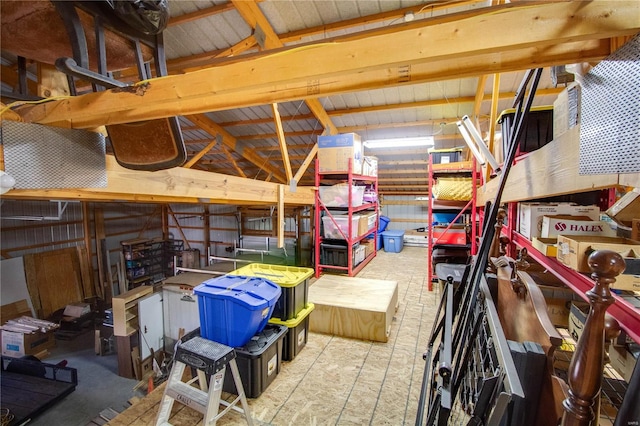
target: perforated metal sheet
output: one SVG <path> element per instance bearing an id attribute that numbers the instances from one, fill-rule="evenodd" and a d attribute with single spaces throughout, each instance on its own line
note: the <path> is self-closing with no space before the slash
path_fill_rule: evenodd
<path id="1" fill-rule="evenodd" d="M 635 37 L 591 70 L 585 77 L 582 87 L 582 97 L 580 141 L 580 157 L 579 174 L 631 173 L 640 172 L 640 34 Z"/>
<path id="2" fill-rule="evenodd" d="M 29 123 L 14 122 L 4 120 L 2 124 L 1 140 L 4 147 L 5 171 L 15 178 L 17 189 L 72 188 L 91 188 L 107 186 L 105 150 L 105 139 L 102 134 L 78 129 L 63 129 Z"/>

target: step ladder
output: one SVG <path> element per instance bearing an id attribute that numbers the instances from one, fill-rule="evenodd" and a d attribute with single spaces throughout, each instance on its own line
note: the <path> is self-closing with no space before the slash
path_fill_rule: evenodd
<path id="1" fill-rule="evenodd" d="M 229 411 L 233 409 L 243 414 L 249 426 L 253 425 L 251 416 L 235 358 L 236 356 L 234 349 L 225 345 L 202 338 L 198 336 L 178 345 L 174 358 L 174 363 L 166 386 L 157 417 L 156 425 L 171 425 L 168 421 L 171 414 L 174 400 L 205 415 L 203 424 L 207 426 L 216 424 L 217 420 Z M 238 394 L 237 398 L 231 402 L 220 400 L 227 364 L 231 369 Z M 182 381 L 183 374 L 187 365 L 197 370 L 197 376 L 186 382 Z M 190 385 L 198 381 L 200 389 Z M 225 406 L 224 410 L 219 412 L 220 404 Z M 211 377 L 208 384 L 206 378 L 207 374 Z M 238 402 L 242 403 L 242 408 L 237 407 Z"/>

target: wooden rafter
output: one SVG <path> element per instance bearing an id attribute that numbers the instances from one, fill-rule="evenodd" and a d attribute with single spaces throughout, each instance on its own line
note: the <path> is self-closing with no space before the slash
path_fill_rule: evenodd
<path id="1" fill-rule="evenodd" d="M 233 167 L 239 175 L 239 176 L 243 177 L 247 177 L 247 176 L 243 170 L 238 164 L 233 157 L 230 151 L 227 147 L 223 145 L 221 148 L 227 158 L 231 163 Z"/>
<path id="2" fill-rule="evenodd" d="M 274 30 L 254 0 L 232 0 L 237 10 L 245 20 L 256 32 L 258 26 L 264 34 L 265 38 L 264 47 L 268 49 L 282 48 L 284 44 Z M 337 133 L 335 127 L 323 107 L 317 99 L 309 98 L 306 102 L 311 111 L 321 123 L 323 127 L 333 134 Z"/>
<path id="3" fill-rule="evenodd" d="M 184 168 L 190 168 L 194 165 L 207 153 L 216 145 L 217 141 L 214 139 L 208 143 L 208 145 L 190 158 L 188 162 L 183 165 Z"/>
<path id="4" fill-rule="evenodd" d="M 203 114 L 186 117 L 191 121 L 198 125 L 204 130 L 213 135 L 217 134 L 221 135 L 223 145 L 232 150 L 255 165 L 273 175 L 282 182 L 286 181 L 285 176 L 278 170 L 270 164 L 268 160 L 258 155 L 254 152 L 241 148 L 237 143 L 236 138 Z"/>
<path id="5" fill-rule="evenodd" d="M 286 141 L 282 124 L 278 110 L 278 105 L 275 103 L 271 104 L 274 121 L 277 133 L 278 140 L 283 163 L 286 172 L 287 184 L 291 182 L 293 175 L 287 147 Z"/>
<path id="6" fill-rule="evenodd" d="M 423 36 L 430 36 L 439 39 L 457 29 L 454 23 L 426 26 L 416 35 L 415 30 L 406 30 L 389 37 L 385 44 L 408 44 L 407 48 L 381 52 L 377 37 L 336 44 L 331 43 L 305 49 L 296 48 L 287 52 L 289 61 L 283 61 L 282 54 L 262 56 L 184 75 L 155 79 L 135 93 L 112 90 L 84 95 L 40 105 L 20 107 L 26 121 L 80 128 L 157 118 L 180 114 L 188 114 L 292 100 L 309 97 L 308 81 L 314 81 L 313 94 L 319 96 L 374 88 L 391 84 L 393 72 L 398 72 L 398 62 L 422 61 L 411 66 L 412 76 L 405 84 L 476 75 L 480 73 L 511 71 L 550 64 L 579 62 L 589 58 L 599 61 L 609 53 L 609 44 L 598 41 L 571 41 L 572 39 L 599 38 L 638 30 L 640 25 L 634 19 L 625 17 L 624 11 L 598 19 L 592 15 L 605 13 L 607 2 L 580 3 L 581 11 L 572 10 L 577 6 L 571 2 L 544 4 L 534 8 L 538 18 L 533 19 L 531 9 L 520 10 L 512 4 L 513 8 L 487 17 L 478 16 L 469 20 L 483 22 L 483 28 L 513 29 L 519 40 L 494 34 L 471 40 L 435 43 L 425 52 Z M 562 24 L 569 18 L 561 16 L 568 13 L 579 14 L 590 25 L 576 25 L 566 30 Z M 540 28 L 534 23 L 530 31 L 514 30 L 532 19 L 546 21 Z M 290 65 L 310 62 L 317 64 L 312 68 Z M 354 52 L 372 50 L 365 58 Z M 225 81 L 224 91 L 219 90 L 219 81 Z M 540 19 L 548 13 L 557 18 Z M 503 18 L 498 22 L 486 23 L 497 17 Z M 599 26 L 591 23 L 603 21 Z M 558 30 L 563 36 L 558 39 Z"/>
<path id="7" fill-rule="evenodd" d="M 484 88 L 486 83 L 487 77 L 486 73 L 478 77 L 476 92 L 474 99 L 473 115 L 472 119 L 476 122 L 476 125 L 479 125 L 479 119 L 480 111 L 483 101 L 485 97 Z"/>

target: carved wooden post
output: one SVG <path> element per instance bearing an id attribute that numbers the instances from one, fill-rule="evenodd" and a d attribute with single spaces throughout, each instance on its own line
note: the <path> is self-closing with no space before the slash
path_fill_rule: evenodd
<path id="1" fill-rule="evenodd" d="M 504 224 L 504 220 L 506 217 L 506 210 L 500 208 L 497 213 L 496 222 L 494 226 L 495 230 L 494 238 L 491 242 L 489 253 L 489 257 L 496 257 L 496 258 L 500 256 L 500 236 L 502 228 Z M 488 262 L 487 268 L 487 272 L 496 273 L 495 268 L 492 262 Z"/>
<path id="2" fill-rule="evenodd" d="M 608 286 L 615 281 L 615 277 L 625 269 L 624 259 L 617 253 L 603 250 L 592 253 L 587 260 L 592 272 L 591 276 L 595 281 L 595 286 L 585 294 L 589 297 L 590 308 L 582 334 L 579 339 L 568 372 L 569 397 L 563 401 L 564 413 L 561 425 L 568 426 L 578 425 L 583 426 L 590 425 L 594 418 L 593 406 L 598 397 L 601 388 L 604 358 L 605 320 L 605 313 L 607 309 L 614 301 Z"/>

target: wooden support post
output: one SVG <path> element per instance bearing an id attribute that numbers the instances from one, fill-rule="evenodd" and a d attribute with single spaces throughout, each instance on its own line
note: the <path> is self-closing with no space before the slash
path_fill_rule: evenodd
<path id="1" fill-rule="evenodd" d="M 625 262 L 619 253 L 603 250 L 593 252 L 588 259 L 588 264 L 592 272 L 591 276 L 595 281 L 594 287 L 585 293 L 589 300 L 590 307 L 582 334 L 579 339 L 568 372 L 569 397 L 563 401 L 564 414 L 562 420 L 562 426 L 588 426 L 595 420 L 594 403 L 598 398 L 601 387 L 604 359 L 605 321 L 605 313 L 608 307 L 615 301 L 610 292 L 609 285 L 615 282 L 615 278 L 625 269 Z"/>
<path id="2" fill-rule="evenodd" d="M 284 198 L 284 185 L 280 184 L 278 188 L 278 194 L 277 217 L 277 248 L 284 248 L 285 215 Z"/>

